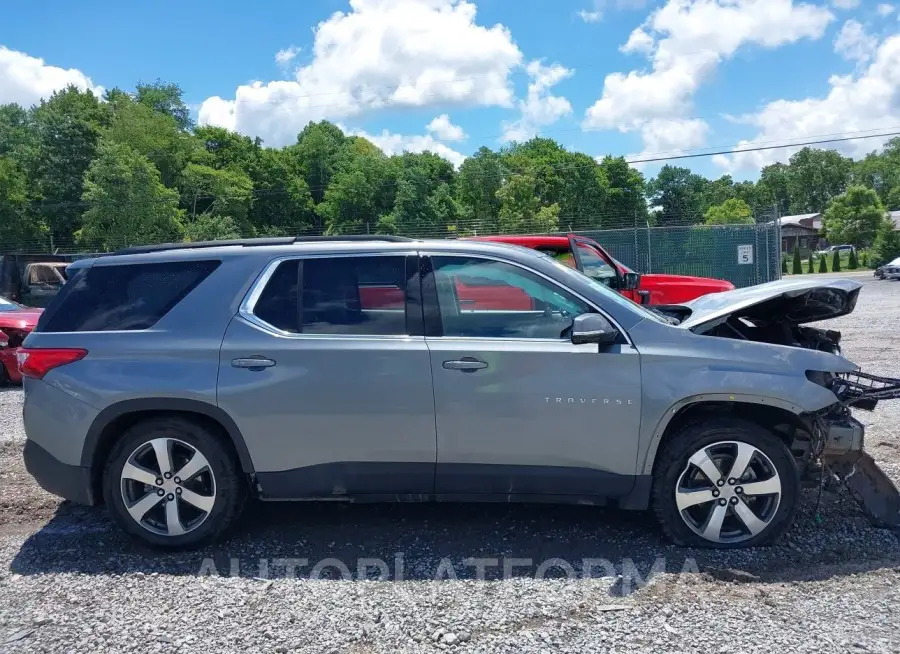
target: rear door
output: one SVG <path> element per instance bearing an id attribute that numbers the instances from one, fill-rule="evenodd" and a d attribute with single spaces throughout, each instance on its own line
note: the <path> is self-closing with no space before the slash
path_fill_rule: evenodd
<path id="1" fill-rule="evenodd" d="M 235 420 L 246 442 L 265 496 L 283 498 L 432 493 L 433 489 L 436 445 L 430 361 L 423 333 L 417 255 L 410 254 L 323 256 L 278 260 L 270 265 L 229 326 L 221 350 L 217 401 Z"/>
<path id="2" fill-rule="evenodd" d="M 431 353 L 437 432 L 436 494 L 443 495 L 530 495 L 621 496 L 633 488 L 641 398 L 640 364 L 637 350 L 627 341 L 601 349 L 596 345 L 573 345 L 569 337 L 573 318 L 581 313 L 597 311 L 588 302 L 548 279 L 512 263 L 484 257 L 434 255 L 426 260 L 423 287 L 427 341 Z M 479 279 L 530 297 L 529 308 L 481 310 L 461 304 L 453 291 L 458 278 Z"/>

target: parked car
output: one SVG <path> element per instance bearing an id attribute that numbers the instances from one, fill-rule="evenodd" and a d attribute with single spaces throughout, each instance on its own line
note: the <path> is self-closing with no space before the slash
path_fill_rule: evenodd
<path id="1" fill-rule="evenodd" d="M 665 533 L 678 544 L 732 548 L 770 543 L 790 527 L 799 505 L 801 480 L 819 460 L 862 455 L 864 426 L 851 415 L 835 383 L 858 367 L 840 355 L 839 333 L 805 325 L 852 312 L 862 284 L 854 280 L 798 278 L 704 296 L 689 303 L 650 310 L 546 255 L 524 248 L 483 241 L 336 237 L 315 239 L 268 239 L 131 248 L 107 257 L 73 263 L 68 281 L 17 353 L 24 380 L 25 464 L 48 492 L 88 505 L 104 503 L 119 526 L 146 544 L 181 548 L 216 539 L 236 522 L 248 496 L 263 500 L 396 501 L 544 501 L 653 509 Z M 456 292 L 458 280 L 529 301 L 499 310 L 467 306 Z"/>
<path id="2" fill-rule="evenodd" d="M 58 292 L 66 280 L 66 268 L 70 263 L 67 257 L 56 255 L 47 255 L 5 254 L 0 257 L 0 296 L 33 307 L 45 307 Z"/>
<path id="3" fill-rule="evenodd" d="M 855 246 L 848 244 L 842 245 L 834 245 L 822 250 L 816 252 L 816 256 L 833 256 L 834 251 L 838 251 L 841 255 L 846 254 L 848 255 L 852 252 L 856 252 Z"/>
<path id="4" fill-rule="evenodd" d="M 28 334 L 34 329 L 43 309 L 30 308 L 0 297 L 0 329 L 4 335 L 0 342 L 4 342 L 0 347 L 0 384 L 11 382 L 21 382 L 21 377 L 17 366 L 16 351 Z"/>
<path id="5" fill-rule="evenodd" d="M 731 290 L 735 288 L 730 281 L 700 277 L 659 273 L 649 274 L 639 274 L 615 259 L 594 240 L 581 236 L 551 236 L 543 235 L 533 236 L 501 235 L 499 236 L 470 237 L 475 240 L 509 243 L 545 252 L 634 301 L 643 304 L 660 305 L 686 302 L 706 294 Z"/>
<path id="6" fill-rule="evenodd" d="M 880 279 L 895 279 L 900 277 L 900 257 L 899 257 L 879 267 L 874 272 L 874 276 Z"/>

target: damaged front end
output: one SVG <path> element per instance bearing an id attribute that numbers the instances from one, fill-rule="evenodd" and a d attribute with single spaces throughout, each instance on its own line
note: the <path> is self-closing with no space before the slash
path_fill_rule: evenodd
<path id="1" fill-rule="evenodd" d="M 823 472 L 827 471 L 844 484 L 872 522 L 879 526 L 900 530 L 900 493 L 894 483 L 863 448 L 863 425 L 851 415 L 851 408 L 872 411 L 881 400 L 900 399 L 900 380 L 859 372 L 835 375 L 827 383 L 840 402 L 812 419 L 816 443 L 821 449 L 819 456 Z"/>

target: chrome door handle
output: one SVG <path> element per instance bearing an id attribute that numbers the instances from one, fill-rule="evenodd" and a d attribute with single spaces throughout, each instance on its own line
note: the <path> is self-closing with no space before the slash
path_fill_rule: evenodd
<path id="1" fill-rule="evenodd" d="M 261 370 L 265 368 L 272 367 L 277 364 L 274 360 L 255 355 L 254 357 L 240 358 L 233 359 L 231 363 L 233 367 L 254 370 Z"/>
<path id="2" fill-rule="evenodd" d="M 488 363 L 472 358 L 467 357 L 460 360 L 450 360 L 442 362 L 443 368 L 450 370 L 457 370 L 465 372 L 473 372 L 480 369 L 484 369 L 488 367 Z"/>

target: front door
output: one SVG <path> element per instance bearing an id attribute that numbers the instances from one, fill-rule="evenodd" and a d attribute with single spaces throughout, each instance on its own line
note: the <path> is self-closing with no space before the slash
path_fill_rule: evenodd
<path id="1" fill-rule="evenodd" d="M 218 404 L 232 416 L 246 441 L 264 496 L 280 498 L 429 494 L 433 492 L 436 444 L 430 362 L 422 330 L 422 310 L 418 299 L 418 258 L 412 253 L 408 256 L 331 256 L 287 260 L 276 264 L 260 292 L 255 293 L 229 325 L 221 349 L 218 388 Z"/>
<path id="2" fill-rule="evenodd" d="M 515 264 L 492 259 L 460 256 L 432 256 L 424 265 L 432 267 L 423 280 L 427 337 L 433 375 L 437 433 L 436 493 L 440 495 L 567 495 L 614 496 L 626 494 L 633 487 L 640 416 L 641 387 L 639 353 L 626 342 L 601 349 L 596 345 L 573 345 L 569 337 L 574 316 L 596 309 L 555 283 Z M 501 309 L 482 309 L 459 302 L 459 287 L 493 287 L 496 294 L 508 288 L 513 299 Z M 518 300 L 523 293 L 530 298 L 527 308 Z"/>

